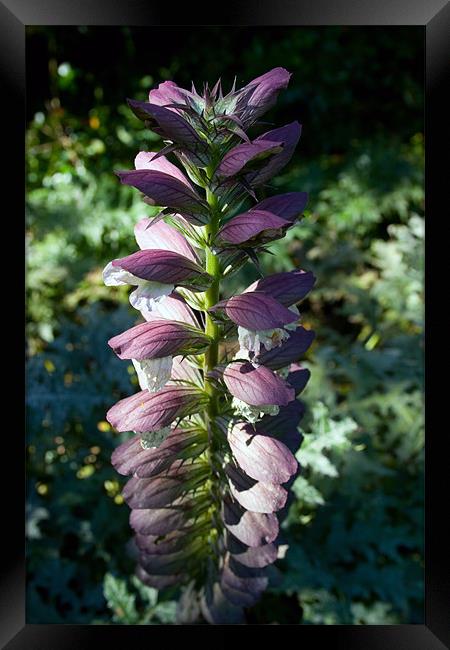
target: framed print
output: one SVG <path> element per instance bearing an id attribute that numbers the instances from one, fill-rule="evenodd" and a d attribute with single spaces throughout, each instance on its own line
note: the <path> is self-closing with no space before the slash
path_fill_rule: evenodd
<path id="1" fill-rule="evenodd" d="M 439 279 L 446 277 L 445 256 L 438 251 L 443 223 L 447 110 L 442 91 L 448 79 L 449 6 L 444 0 L 417 2 L 252 2 L 202 9 L 141 3 L 4 0 L 0 3 L 5 150 L 5 293 L 5 411 L 8 479 L 4 482 L 4 569 L 1 580 L 0 637 L 4 648 L 85 648 L 100 643 L 146 643 L 151 635 L 210 635 L 264 629 L 297 634 L 300 642 L 319 639 L 338 648 L 450 648 L 448 541 L 445 518 L 446 479 L 442 374 L 436 362 L 446 348 Z M 18 365 L 20 294 L 23 206 L 25 210 L 25 446 L 16 424 L 21 405 Z"/>

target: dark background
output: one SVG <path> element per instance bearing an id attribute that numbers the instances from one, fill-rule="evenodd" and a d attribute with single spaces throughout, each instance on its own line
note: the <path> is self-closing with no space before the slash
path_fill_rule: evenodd
<path id="1" fill-rule="evenodd" d="M 263 259 L 267 273 L 299 266 L 315 273 L 319 279 L 309 299 L 300 305 L 304 325 L 315 330 L 318 336 L 307 358 L 313 377 L 304 395 L 309 410 L 301 426 L 306 439 L 297 457 L 305 470 L 294 486 L 296 497 L 283 533 L 290 550 L 279 564 L 281 579 L 249 614 L 249 623 L 378 624 L 423 622 L 423 423 L 422 419 L 423 163 L 423 27 L 234 28 L 230 27 L 175 28 L 31 27 L 27 29 L 27 189 L 28 423 L 28 578 L 27 621 L 34 623 L 173 623 L 175 595 L 142 588 L 132 576 L 133 564 L 127 554 L 128 509 L 120 497 L 121 481 L 109 464 L 110 451 L 123 439 L 104 421 L 106 409 L 118 398 L 131 393 L 136 383 L 132 370 L 112 356 L 106 339 L 134 322 L 125 291 L 103 287 L 100 270 L 111 259 L 134 251 L 133 224 L 148 211 L 135 192 L 118 184 L 112 170 L 131 167 L 136 151 L 161 147 L 158 137 L 146 132 L 125 105 L 125 97 L 145 99 L 149 89 L 168 78 L 183 86 L 222 78 L 226 90 L 236 74 L 239 86 L 279 64 L 293 73 L 290 85 L 264 119 L 278 126 L 298 118 L 304 129 L 295 157 L 266 193 L 306 189 L 311 195 L 304 220 Z M 224 289 L 229 293 L 245 287 L 253 278 L 248 271 Z"/>

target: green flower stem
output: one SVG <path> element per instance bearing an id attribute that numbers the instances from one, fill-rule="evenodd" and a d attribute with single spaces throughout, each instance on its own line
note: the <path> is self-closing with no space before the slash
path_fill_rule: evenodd
<path id="1" fill-rule="evenodd" d="M 209 512 L 210 522 L 210 529 L 207 539 L 210 552 L 214 557 L 220 553 L 217 544 L 220 525 L 217 514 L 220 502 L 215 467 L 215 454 L 217 450 L 217 439 L 214 433 L 214 420 L 218 412 L 218 393 L 213 380 L 208 379 L 207 373 L 216 367 L 218 360 L 220 333 L 220 328 L 212 319 L 207 310 L 219 301 L 220 292 L 221 270 L 218 257 L 212 250 L 214 239 L 219 227 L 220 216 L 217 197 L 207 188 L 206 197 L 210 210 L 210 221 L 205 227 L 205 237 L 206 271 L 213 277 L 213 281 L 205 295 L 205 333 L 211 337 L 212 341 L 204 356 L 204 389 L 210 398 L 205 414 L 205 422 L 208 433 L 209 444 L 206 453 L 211 474 L 206 486 L 212 502 Z M 212 176 L 212 170 L 208 169 L 208 178 Z"/>
<path id="2" fill-rule="evenodd" d="M 218 302 L 220 293 L 220 289 L 221 271 L 218 257 L 214 253 L 210 244 L 213 242 L 219 226 L 219 216 L 217 202 L 217 197 L 207 189 L 207 201 L 211 209 L 211 218 L 209 223 L 205 227 L 205 233 L 208 243 L 206 247 L 206 271 L 214 278 L 212 283 L 205 295 L 205 333 L 213 339 L 204 357 L 204 387 L 206 392 L 210 397 L 208 408 L 209 419 L 213 418 L 217 413 L 217 392 L 213 382 L 207 378 L 207 372 L 213 369 L 218 364 L 218 354 L 220 334 L 219 327 L 212 319 L 207 310 Z"/>

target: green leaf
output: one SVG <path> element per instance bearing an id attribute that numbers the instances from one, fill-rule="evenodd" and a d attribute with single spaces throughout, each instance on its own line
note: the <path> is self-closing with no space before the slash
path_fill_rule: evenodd
<path id="1" fill-rule="evenodd" d="M 139 619 L 135 604 L 135 595 L 129 593 L 125 580 L 116 577 L 109 573 L 104 576 L 104 596 L 107 602 L 108 607 L 113 611 L 113 621 L 126 624 L 136 624 Z"/>

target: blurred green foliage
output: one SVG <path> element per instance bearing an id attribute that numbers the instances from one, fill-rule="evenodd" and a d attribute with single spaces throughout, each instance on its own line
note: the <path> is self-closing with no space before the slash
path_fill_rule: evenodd
<path id="1" fill-rule="evenodd" d="M 169 28 L 53 28 L 29 27 L 27 36 L 28 110 L 27 150 L 28 460 L 27 550 L 28 562 L 27 620 L 31 623 L 161 624 L 175 621 L 175 594 L 145 588 L 133 576 L 134 565 L 129 553 L 128 509 L 119 495 L 123 481 L 110 466 L 110 453 L 125 437 L 112 432 L 104 418 L 107 407 L 137 386 L 133 369 L 114 357 L 105 341 L 137 320 L 128 304 L 126 288 L 104 288 L 100 270 L 109 260 L 134 250 L 133 224 L 151 211 L 134 191 L 118 183 L 112 170 L 131 167 L 138 149 L 158 149 L 162 144 L 126 109 L 125 96 L 144 99 L 150 86 L 172 77 L 181 84 L 221 78 L 229 84 L 236 73 L 240 84 L 279 64 L 294 72 L 290 87 L 266 118 L 279 125 L 299 118 L 305 129 L 295 158 L 265 193 L 306 189 L 311 194 L 304 220 L 262 258 L 266 273 L 299 267 L 314 271 L 319 281 L 301 308 L 304 326 L 314 328 L 318 336 L 305 362 L 313 374 L 304 396 L 309 410 L 301 426 L 306 438 L 297 456 L 303 470 L 293 487 L 295 499 L 283 528 L 283 542 L 290 547 L 280 566 L 279 581 L 248 615 L 251 623 L 356 624 L 422 623 L 423 617 L 423 217 L 422 30 L 418 28 Z M 243 270 L 224 287 L 228 296 L 257 277 L 252 268 Z"/>

